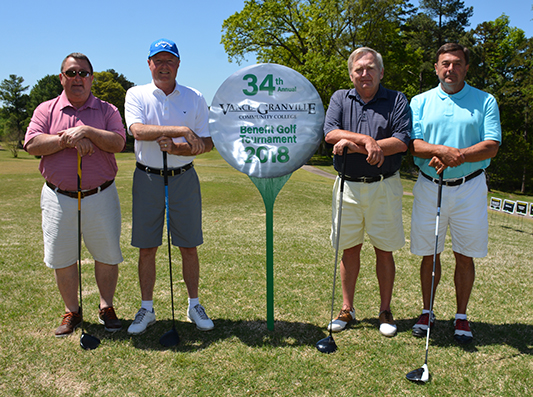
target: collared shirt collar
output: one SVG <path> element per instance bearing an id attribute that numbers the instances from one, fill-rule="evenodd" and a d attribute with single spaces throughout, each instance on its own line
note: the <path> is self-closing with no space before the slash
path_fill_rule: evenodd
<path id="1" fill-rule="evenodd" d="M 96 99 L 92 93 L 90 93 L 88 98 L 86 102 L 79 108 L 77 108 L 71 104 L 67 96 L 65 91 L 63 90 L 60 96 L 59 103 L 60 109 L 63 109 L 67 107 L 71 107 L 78 110 L 79 111 L 88 108 L 97 108 L 96 103 Z"/>
<path id="2" fill-rule="evenodd" d="M 159 92 L 165 96 L 167 95 L 161 90 L 161 89 L 156 86 L 153 80 L 150 83 L 152 87 L 152 92 L 155 94 Z M 173 92 L 169 95 L 167 96 L 178 95 L 180 94 L 179 85 L 177 81 L 175 81 L 175 86 Z"/>
<path id="3" fill-rule="evenodd" d="M 466 95 L 470 88 L 470 86 L 465 82 L 463 88 L 458 92 L 454 94 L 449 94 L 445 92 L 442 88 L 441 84 L 439 84 L 438 89 L 438 94 L 441 99 L 444 99 L 452 97 L 454 98 L 461 99 Z"/>
<path id="4" fill-rule="evenodd" d="M 359 94 L 356 89 L 357 88 L 353 88 L 349 91 L 348 96 L 353 97 L 357 100 L 362 104 L 364 105 L 370 103 L 371 103 L 379 99 L 386 98 L 386 93 L 384 88 L 380 83 L 378 90 L 375 95 L 370 101 L 365 103 L 361 98 Z"/>

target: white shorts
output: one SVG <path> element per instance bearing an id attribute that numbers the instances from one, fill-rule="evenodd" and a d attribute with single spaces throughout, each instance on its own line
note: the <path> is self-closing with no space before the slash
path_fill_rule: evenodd
<path id="1" fill-rule="evenodd" d="M 441 253 L 444 249 L 445 237 L 449 225 L 452 242 L 453 251 L 468 257 L 483 257 L 487 255 L 488 249 L 487 187 L 484 173 L 461 185 L 450 187 L 444 185 L 442 189 L 441 212 L 439 222 L 439 237 L 437 253 Z M 438 185 L 420 175 L 413 189 L 414 198 L 411 222 L 411 252 L 416 255 L 425 256 L 433 255 L 435 248 L 435 234 Z"/>
<path id="2" fill-rule="evenodd" d="M 81 200 L 81 230 L 85 246 L 96 261 L 110 265 L 115 265 L 123 261 L 120 246 L 121 222 L 121 214 L 119 200 L 115 182 L 106 189 Z M 44 260 L 47 266 L 54 269 L 59 269 L 67 267 L 76 263 L 78 259 L 78 200 L 56 192 L 45 184 L 42 189 L 41 200 L 43 236 L 45 255 Z"/>
<path id="3" fill-rule="evenodd" d="M 398 172 L 396 174 L 380 182 L 368 183 L 345 181 L 343 200 L 339 249 L 343 250 L 354 247 L 364 242 L 364 233 L 365 229 L 373 246 L 383 251 L 391 252 L 403 248 L 405 241 L 402 218 L 402 203 L 403 189 Z M 332 221 L 331 240 L 334 247 L 336 243 L 335 237 L 337 230 L 337 211 L 340 199 L 340 183 L 341 179 L 337 177 L 333 190 L 332 211 Z"/>

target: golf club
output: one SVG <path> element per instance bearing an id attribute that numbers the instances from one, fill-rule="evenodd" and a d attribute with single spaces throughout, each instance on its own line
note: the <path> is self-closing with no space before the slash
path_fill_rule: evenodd
<path id="1" fill-rule="evenodd" d="M 338 211 L 336 236 L 335 241 L 336 246 L 335 249 L 335 255 L 334 270 L 333 285 L 331 309 L 330 324 L 333 320 L 334 303 L 337 266 L 339 247 L 339 240 L 341 227 L 341 223 L 343 199 L 347 155 L 348 148 L 344 146 L 343 157 L 343 162 L 341 176 L 340 194 Z M 332 327 L 330 327 L 329 336 L 320 340 L 316 344 L 316 348 L 322 353 L 328 354 L 333 353 L 337 350 L 337 346 L 332 336 Z"/>
<path id="2" fill-rule="evenodd" d="M 81 258 L 81 187 L 82 165 L 82 160 L 78 151 L 77 158 L 77 176 L 78 210 L 78 262 L 79 302 L 79 312 L 82 318 L 81 322 L 82 334 L 80 338 L 80 345 L 83 349 L 88 350 L 96 349 L 100 344 L 100 340 L 92 335 L 86 333 L 84 329 L 82 294 Z"/>
<path id="3" fill-rule="evenodd" d="M 430 305 L 430 311 L 428 319 L 428 326 L 426 338 L 426 344 L 425 361 L 422 367 L 412 371 L 407 374 L 406 377 L 409 381 L 424 383 L 429 382 L 430 376 L 427 364 L 428 360 L 429 339 L 431 327 L 431 315 L 433 310 L 434 292 L 434 287 L 436 267 L 436 260 L 438 247 L 439 227 L 442 194 L 443 172 L 439 176 L 437 203 L 437 210 L 435 232 L 435 246 L 433 258 L 432 280 L 431 284 Z"/>
<path id="4" fill-rule="evenodd" d="M 172 318 L 172 329 L 164 334 L 160 339 L 160 344 L 166 347 L 170 347 L 178 344 L 180 340 L 179 336 L 175 328 L 174 302 L 173 295 L 173 287 L 172 268 L 171 253 L 170 228 L 168 194 L 168 184 L 167 161 L 167 152 L 163 151 L 163 170 L 164 174 L 165 196 L 165 204 L 167 227 L 167 238 L 168 252 L 169 264 L 170 286 L 171 296 Z"/>

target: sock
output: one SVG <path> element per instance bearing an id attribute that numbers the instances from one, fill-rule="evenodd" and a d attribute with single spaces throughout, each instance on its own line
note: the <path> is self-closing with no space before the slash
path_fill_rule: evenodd
<path id="1" fill-rule="evenodd" d="M 422 312 L 422 314 L 428 314 L 431 312 L 429 310 L 425 309 L 423 309 Z"/>
<path id="2" fill-rule="evenodd" d="M 199 298 L 188 298 L 189 307 L 192 308 L 199 304 Z"/>
<path id="3" fill-rule="evenodd" d="M 466 314 L 458 314 L 458 312 L 455 316 L 455 319 L 467 320 L 467 318 Z"/>
<path id="4" fill-rule="evenodd" d="M 142 300 L 141 308 L 143 308 L 149 311 L 153 312 L 153 300 L 149 300 L 149 301 Z"/>

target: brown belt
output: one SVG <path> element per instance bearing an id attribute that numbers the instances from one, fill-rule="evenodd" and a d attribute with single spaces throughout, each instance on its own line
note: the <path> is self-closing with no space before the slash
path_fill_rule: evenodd
<path id="1" fill-rule="evenodd" d="M 108 181 L 98 187 L 90 190 L 82 191 L 81 194 L 81 198 L 87 197 L 93 195 L 102 191 L 111 186 L 115 179 Z M 73 198 L 78 198 L 78 191 L 67 191 L 59 189 L 58 187 L 47 181 L 46 184 L 49 188 L 59 193 L 67 196 Z"/>

